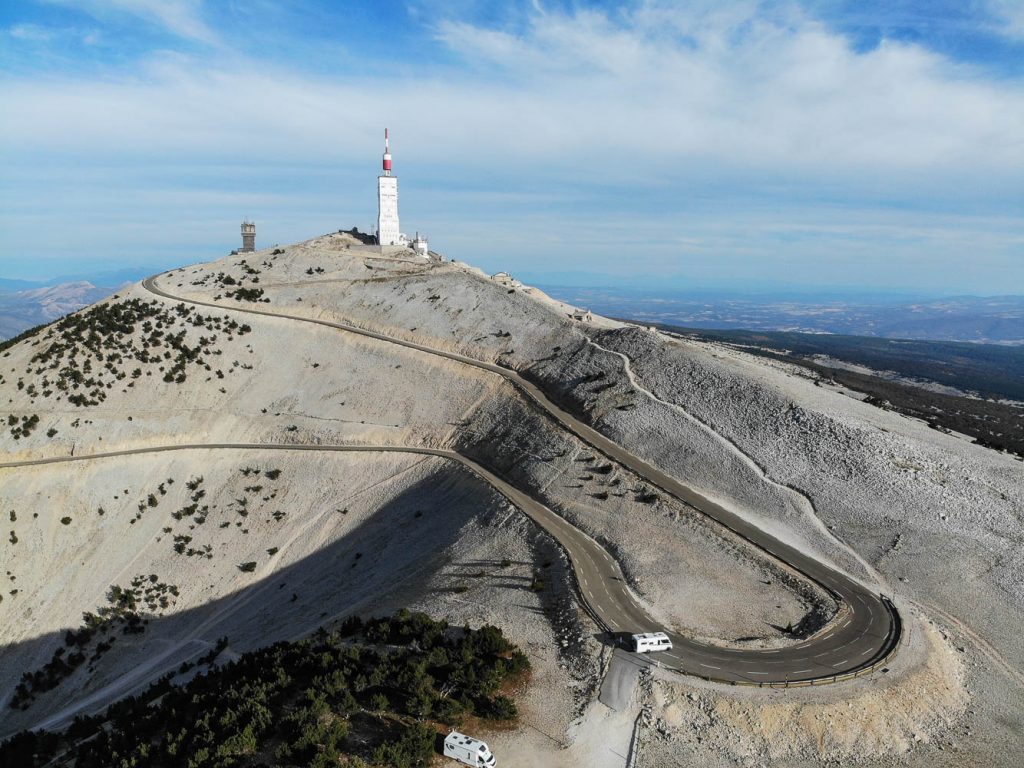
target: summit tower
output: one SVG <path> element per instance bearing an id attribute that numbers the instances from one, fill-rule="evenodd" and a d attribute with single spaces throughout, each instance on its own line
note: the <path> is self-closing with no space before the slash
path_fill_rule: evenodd
<path id="1" fill-rule="evenodd" d="M 241 227 L 242 246 L 239 250 L 239 253 L 250 253 L 255 251 L 255 244 L 256 228 L 255 223 L 247 220 L 243 220 Z"/>
<path id="2" fill-rule="evenodd" d="M 382 164 L 383 172 L 378 178 L 378 217 L 377 238 L 379 245 L 401 245 L 405 243 L 405 239 L 400 232 L 398 210 L 398 195 L 397 178 L 392 175 L 392 160 L 389 147 L 388 129 L 385 129 L 385 145 Z"/>

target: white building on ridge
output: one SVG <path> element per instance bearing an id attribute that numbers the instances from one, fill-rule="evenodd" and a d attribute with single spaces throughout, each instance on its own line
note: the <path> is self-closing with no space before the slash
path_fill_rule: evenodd
<path id="1" fill-rule="evenodd" d="M 384 247 L 395 246 L 412 250 L 415 255 L 426 259 L 441 258 L 430 253 L 428 240 L 418 232 L 412 241 L 400 231 L 398 209 L 398 197 L 397 178 L 392 175 L 392 157 L 390 153 L 388 129 L 385 129 L 385 146 L 382 166 L 384 171 L 378 178 L 378 215 L 376 239 L 383 252 Z M 401 252 L 391 254 L 399 257 Z"/>
<path id="2" fill-rule="evenodd" d="M 398 210 L 398 191 L 397 178 L 391 175 L 392 167 L 392 161 L 389 149 L 388 129 L 385 129 L 385 149 L 383 157 L 383 173 L 378 178 L 378 217 L 377 236 L 378 244 L 383 246 L 390 245 L 403 245 L 407 242 L 405 236 L 400 232 Z"/>
<path id="3" fill-rule="evenodd" d="M 423 236 L 417 231 L 415 238 L 411 241 L 410 246 L 416 255 L 426 258 L 430 257 L 428 240 L 425 235 Z"/>

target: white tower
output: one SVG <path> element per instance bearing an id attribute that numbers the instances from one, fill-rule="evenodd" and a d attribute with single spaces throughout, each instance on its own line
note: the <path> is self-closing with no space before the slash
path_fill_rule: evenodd
<path id="1" fill-rule="evenodd" d="M 397 178 L 391 175 L 392 163 L 389 148 L 388 130 L 385 128 L 385 149 L 383 157 L 383 174 L 378 177 L 378 201 L 379 205 L 378 222 L 378 244 L 383 245 L 400 245 L 404 243 L 399 227 Z"/>

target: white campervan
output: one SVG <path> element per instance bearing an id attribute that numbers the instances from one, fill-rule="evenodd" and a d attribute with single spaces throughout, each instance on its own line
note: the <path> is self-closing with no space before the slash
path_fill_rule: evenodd
<path id="1" fill-rule="evenodd" d="M 476 768 L 493 768 L 496 764 L 495 758 L 485 743 L 481 741 L 452 730 L 444 740 L 444 755 L 455 759 L 466 765 Z"/>
<path id="2" fill-rule="evenodd" d="M 646 653 L 660 651 L 667 651 L 672 649 L 672 642 L 664 632 L 655 632 L 653 633 L 648 633 L 632 634 L 631 639 L 632 651 L 639 653 Z"/>

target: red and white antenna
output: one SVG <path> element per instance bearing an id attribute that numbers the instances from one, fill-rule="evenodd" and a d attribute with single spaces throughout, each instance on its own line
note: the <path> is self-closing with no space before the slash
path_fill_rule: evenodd
<path id="1" fill-rule="evenodd" d="M 391 175 L 392 165 L 392 160 L 389 148 L 388 128 L 385 128 L 385 149 L 383 157 L 383 167 L 384 175 L 389 176 Z"/>

